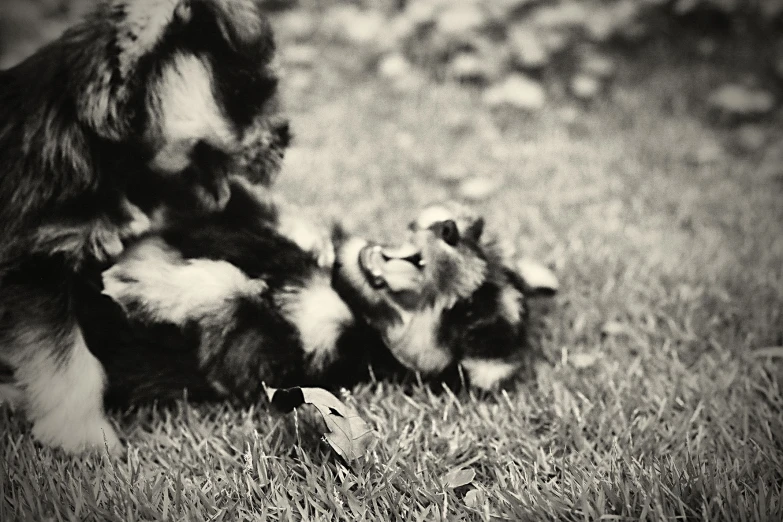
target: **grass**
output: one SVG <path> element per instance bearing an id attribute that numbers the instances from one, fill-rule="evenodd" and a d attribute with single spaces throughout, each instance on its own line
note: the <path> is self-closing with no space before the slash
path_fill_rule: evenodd
<path id="1" fill-rule="evenodd" d="M 486 395 L 435 393 L 422 386 L 407 391 L 385 382 L 358 387 L 347 398 L 378 431 L 380 440 L 366 462 L 345 465 L 320 441 L 309 414 L 278 418 L 259 408 L 181 405 L 173 410 L 144 409 L 115 417 L 128 441 L 126 455 L 69 457 L 34 444 L 23 420 L 7 411 L 1 412 L 0 520 L 638 520 L 783 520 L 783 400 L 780 389 L 783 378 L 783 164 L 770 153 L 742 157 L 728 152 L 713 162 L 698 161 L 698 150 L 725 139 L 728 132 L 703 124 L 697 101 L 734 69 L 670 55 L 673 48 L 651 49 L 619 79 L 613 99 L 586 110 L 559 100 L 539 115 L 489 115 L 471 91 L 444 84 L 401 92 L 365 71 L 363 57 L 329 42 L 321 42 L 322 64 L 287 76 L 286 90 L 297 140 L 278 188 L 313 216 L 344 217 L 355 229 L 374 237 L 392 237 L 423 203 L 455 195 L 453 185 L 437 176 L 439 171 L 457 168 L 503 181 L 503 189 L 479 205 L 489 222 L 525 255 L 550 263 L 559 275 L 562 288 L 543 320 L 539 346 L 544 356 L 535 377 L 506 392 Z M 444 484 L 445 474 L 461 466 L 477 472 L 472 484 L 453 489 Z"/>

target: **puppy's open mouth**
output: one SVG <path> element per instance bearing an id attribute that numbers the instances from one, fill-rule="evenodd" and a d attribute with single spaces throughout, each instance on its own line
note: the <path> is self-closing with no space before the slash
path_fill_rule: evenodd
<path id="1" fill-rule="evenodd" d="M 383 247 L 379 245 L 366 245 L 359 253 L 359 265 L 368 283 L 375 289 L 387 288 L 393 292 L 414 291 L 421 287 L 423 280 L 423 270 L 425 263 L 420 251 L 412 245 L 405 245 L 394 248 Z"/>

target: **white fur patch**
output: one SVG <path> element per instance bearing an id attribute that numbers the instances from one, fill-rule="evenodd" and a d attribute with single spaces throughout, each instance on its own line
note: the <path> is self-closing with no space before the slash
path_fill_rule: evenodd
<path id="1" fill-rule="evenodd" d="M 499 299 L 500 308 L 500 312 L 504 318 L 513 324 L 517 324 L 521 320 L 522 314 L 522 294 L 515 288 L 508 286 L 502 289 Z"/>
<path id="2" fill-rule="evenodd" d="M 232 301 L 241 296 L 254 296 L 263 293 L 267 287 L 263 281 L 248 278 L 241 270 L 228 262 L 203 259 L 184 260 L 159 239 L 151 239 L 142 242 L 128 251 L 124 258 L 111 268 L 103 273 L 104 293 L 128 310 L 143 313 L 146 320 L 182 325 L 191 320 L 211 319 L 209 322 L 220 321 L 233 310 Z"/>
<path id="3" fill-rule="evenodd" d="M 152 161 L 152 167 L 164 172 L 177 173 L 186 168 L 190 162 L 190 155 L 195 144 L 202 140 L 222 150 L 230 149 L 237 139 L 216 101 L 212 85 L 212 70 L 205 61 L 193 55 L 179 54 L 166 66 L 157 84 L 153 88 L 150 102 L 152 122 L 157 122 L 158 135 L 149 137 L 158 141 L 160 149 Z"/>
<path id="4" fill-rule="evenodd" d="M 469 358 L 461 361 L 461 365 L 467 372 L 469 376 L 471 384 L 479 388 L 487 390 L 494 388 L 517 372 L 519 368 L 518 364 L 498 360 L 484 359 L 475 359 Z"/>
<path id="5" fill-rule="evenodd" d="M 448 350 L 440 346 L 437 341 L 437 329 L 440 323 L 441 307 L 427 308 L 413 313 L 401 311 L 402 322 L 392 326 L 385 332 L 388 347 L 397 360 L 412 370 L 424 373 L 435 373 L 441 371 L 451 362 L 452 358 Z"/>
<path id="6" fill-rule="evenodd" d="M 353 320 L 353 315 L 348 307 L 335 291 L 331 287 L 329 279 L 324 276 L 317 276 L 303 288 L 293 288 L 288 292 L 284 293 L 279 302 L 284 314 L 297 328 L 300 334 L 305 352 L 312 356 L 313 365 L 320 368 L 335 355 L 335 344 L 340 334 Z"/>
<path id="7" fill-rule="evenodd" d="M 16 369 L 15 378 L 24 391 L 24 399 L 28 416 L 33 423 L 33 435 L 44 444 L 62 448 L 71 453 L 89 449 L 101 450 L 107 445 L 110 451 L 120 448 L 119 439 L 103 413 L 103 394 L 105 379 L 103 367 L 87 348 L 80 330 L 73 331 L 72 344 L 61 362 L 56 362 L 51 355 L 58 349 L 53 346 L 39 346 L 33 355 Z M 28 335 L 42 341 L 49 338 L 46 334 L 38 334 L 32 331 Z"/>
<path id="8" fill-rule="evenodd" d="M 516 268 L 519 275 L 532 290 L 557 292 L 559 285 L 558 278 L 552 270 L 540 263 L 531 259 L 523 258 L 517 262 Z"/>

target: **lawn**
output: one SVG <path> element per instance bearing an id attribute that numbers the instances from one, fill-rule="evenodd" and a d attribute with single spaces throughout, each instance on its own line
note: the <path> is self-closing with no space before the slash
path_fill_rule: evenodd
<path id="1" fill-rule="evenodd" d="M 611 98 L 587 108 L 554 98 L 539 114 L 491 114 L 469 88 L 426 83 L 401 89 L 372 74 L 362 54 L 325 40 L 312 67 L 285 69 L 284 91 L 297 139 L 277 188 L 316 218 L 343 219 L 352 229 L 372 237 L 393 238 L 423 203 L 455 196 L 454 172 L 490 179 L 501 188 L 477 203 L 490 225 L 522 255 L 550 264 L 560 278 L 561 290 L 552 301 L 535 303 L 541 357 L 532 376 L 506 391 L 484 395 L 374 382 L 350 391 L 346 398 L 378 432 L 378 443 L 365 461 L 346 465 L 321 441 L 309 413 L 282 417 L 267 412 L 263 403 L 252 409 L 182 404 L 173 410 L 150 408 L 114 416 L 128 444 L 125 456 L 66 456 L 33 443 L 23 419 L 1 409 L 0 520 L 598 520 L 783 520 L 783 233 L 783 149 L 742 156 L 723 146 L 725 130 L 708 125 L 698 103 L 706 91 L 737 72 L 736 56 L 714 61 L 697 60 L 672 45 L 653 45 L 626 58 Z M 470 485 L 449 488 L 445 475 L 458 467 L 476 471 Z M 279 24 L 281 49 L 289 43 L 284 24 Z"/>

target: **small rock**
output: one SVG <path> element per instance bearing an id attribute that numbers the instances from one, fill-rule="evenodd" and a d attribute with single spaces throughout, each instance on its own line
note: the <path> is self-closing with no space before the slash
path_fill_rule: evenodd
<path id="1" fill-rule="evenodd" d="M 585 74 L 576 74 L 571 81 L 570 86 L 572 94 L 577 98 L 584 101 L 588 101 L 597 97 L 601 89 L 601 82 L 593 76 Z"/>
<path id="2" fill-rule="evenodd" d="M 459 36 L 467 33 L 479 31 L 487 26 L 489 21 L 487 14 L 478 4 L 466 3 L 453 5 L 442 12 L 437 19 L 437 25 L 440 32 L 447 35 L 452 35 Z"/>
<path id="3" fill-rule="evenodd" d="M 475 202 L 484 200 L 491 196 L 498 191 L 501 185 L 500 181 L 495 179 L 479 176 L 477 176 L 466 180 L 461 183 L 459 189 L 460 196 L 466 200 Z"/>
<path id="4" fill-rule="evenodd" d="M 405 57 L 400 53 L 392 53 L 383 58 L 378 65 L 378 71 L 381 76 L 391 79 L 397 79 L 403 77 L 411 72 L 411 65 Z"/>
<path id="5" fill-rule="evenodd" d="M 588 12 L 583 4 L 575 1 L 568 1 L 549 7 L 545 7 L 537 10 L 532 18 L 534 24 L 541 27 L 558 28 L 564 28 L 579 27 L 584 25 L 588 16 Z"/>
<path id="6" fill-rule="evenodd" d="M 602 327 L 601 332 L 603 335 L 610 336 L 616 336 L 623 335 L 629 333 L 629 328 L 624 324 L 618 321 L 607 321 Z"/>
<path id="7" fill-rule="evenodd" d="M 598 9 L 591 14 L 586 23 L 587 33 L 592 41 L 602 43 L 606 42 L 616 34 L 618 27 L 617 23 L 611 12 L 607 9 Z"/>
<path id="8" fill-rule="evenodd" d="M 774 107 L 775 100 L 771 93 L 765 90 L 758 88 L 751 88 L 737 84 L 727 84 L 713 92 L 710 96 L 708 102 L 713 108 L 719 111 L 726 116 L 738 118 L 760 116 L 769 113 Z"/>
<path id="9" fill-rule="evenodd" d="M 585 73 L 601 79 L 607 79 L 614 75 L 616 68 L 615 62 L 610 58 L 604 55 L 595 53 L 592 53 L 583 58 L 579 68 Z"/>
<path id="10" fill-rule="evenodd" d="M 459 53 L 452 59 L 447 68 L 447 76 L 451 79 L 463 83 L 488 83 L 491 78 L 497 75 L 487 60 L 475 53 Z"/>
<path id="11" fill-rule="evenodd" d="M 546 102 L 546 94 L 544 89 L 540 83 L 525 76 L 520 74 L 513 74 L 507 78 L 501 83 L 488 89 L 484 94 L 484 102 L 491 107 L 495 108 L 505 106 L 509 106 L 528 111 L 535 111 L 543 108 Z"/>
<path id="12" fill-rule="evenodd" d="M 416 31 L 416 27 L 412 20 L 408 17 L 403 15 L 400 15 L 393 18 L 389 24 L 388 32 L 391 39 L 398 44 L 398 46 L 402 45 L 414 36 Z"/>
<path id="13" fill-rule="evenodd" d="M 588 18 L 586 22 L 586 28 L 588 33 L 593 40 L 599 42 L 605 42 L 617 35 L 623 33 L 625 29 L 637 25 L 639 21 L 639 13 L 643 3 L 638 0 L 619 0 L 602 8 L 593 10 Z"/>
<path id="14" fill-rule="evenodd" d="M 768 139 L 768 135 L 761 126 L 752 124 L 745 124 L 737 131 L 736 140 L 736 145 L 742 152 L 749 153 L 755 153 L 762 149 L 767 143 Z"/>
<path id="15" fill-rule="evenodd" d="M 316 60 L 318 55 L 317 51 L 313 46 L 304 44 L 296 44 L 285 47 L 282 54 L 285 64 L 296 67 L 311 67 Z"/>
<path id="16" fill-rule="evenodd" d="M 295 10 L 278 18 L 275 24 L 275 30 L 287 35 L 298 41 L 310 41 L 318 27 L 313 16 L 302 10 Z"/>
<path id="17" fill-rule="evenodd" d="M 324 25 L 331 37 L 358 45 L 366 45 L 372 43 L 385 34 L 386 20 L 380 13 L 373 11 L 365 11 L 350 5 L 339 5 L 330 9 L 325 18 Z"/>
<path id="18" fill-rule="evenodd" d="M 396 140 L 397 138 L 397 144 L 400 149 L 406 151 L 410 151 L 414 149 L 416 144 L 416 139 L 411 133 L 402 131 L 397 133 Z"/>
<path id="19" fill-rule="evenodd" d="M 431 2 L 426 2 L 417 1 L 413 2 L 409 2 L 404 12 L 404 16 L 416 27 L 435 22 L 437 13 L 437 6 Z"/>
<path id="20" fill-rule="evenodd" d="M 549 54 L 548 50 L 536 32 L 529 27 L 521 26 L 513 29 L 510 33 L 508 38 L 513 58 L 517 65 L 524 69 L 539 69 L 545 66 L 549 60 Z"/>

